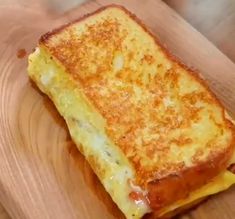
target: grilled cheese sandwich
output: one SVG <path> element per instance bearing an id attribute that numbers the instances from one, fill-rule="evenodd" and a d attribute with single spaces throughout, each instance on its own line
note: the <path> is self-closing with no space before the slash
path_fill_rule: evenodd
<path id="1" fill-rule="evenodd" d="M 28 71 L 29 75 L 39 88 L 51 98 L 59 112 L 64 118 L 68 126 L 72 139 L 88 161 L 109 194 L 128 219 L 140 218 L 145 214 L 154 211 L 159 217 L 197 200 L 226 189 L 235 183 L 235 175 L 227 169 L 234 161 L 235 132 L 233 123 L 225 117 L 225 110 L 203 81 L 191 70 L 170 55 L 135 16 L 120 6 L 107 6 L 84 18 L 43 35 L 35 52 L 29 56 L 29 64 Z"/>

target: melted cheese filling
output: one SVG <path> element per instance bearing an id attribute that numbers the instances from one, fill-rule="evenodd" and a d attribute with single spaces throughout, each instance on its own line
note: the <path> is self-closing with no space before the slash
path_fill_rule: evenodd
<path id="1" fill-rule="evenodd" d="M 148 206 L 145 202 L 135 202 L 129 199 L 129 193 L 135 189 L 130 186 L 129 180 L 134 180 L 134 172 L 129 162 L 117 146 L 109 140 L 104 130 L 104 126 L 105 122 L 99 113 L 94 110 L 80 89 L 78 85 L 73 83 L 69 76 L 58 63 L 50 59 L 50 57 L 44 49 L 40 48 L 35 51 L 29 58 L 29 66 L 28 71 L 30 76 L 37 84 L 43 92 L 50 96 L 60 113 L 64 118 L 69 128 L 70 133 L 74 141 L 79 149 L 84 155 L 101 181 L 105 188 L 112 198 L 128 219 L 136 219 L 140 218 L 150 210 Z M 208 184 L 195 191 L 185 200 L 180 200 L 173 204 L 161 210 L 159 214 L 163 215 L 187 204 L 199 199 L 226 189 L 235 183 L 235 175 L 228 171 L 225 171 L 215 178 Z M 117 59 L 114 64 L 118 69 L 122 64 L 122 60 Z M 235 153 L 231 162 L 235 164 Z M 168 99 L 165 104 L 169 104 Z"/>
<path id="2" fill-rule="evenodd" d="M 175 210 L 180 207 L 184 206 L 197 200 L 219 192 L 227 189 L 233 184 L 235 183 L 235 175 L 229 171 L 225 171 L 218 176 L 214 178 L 211 182 L 205 185 L 197 190 L 193 191 L 187 199 L 181 200 L 178 201 L 173 204 L 172 205 L 165 208 L 160 211 L 160 216 L 161 216 L 167 213 Z"/>

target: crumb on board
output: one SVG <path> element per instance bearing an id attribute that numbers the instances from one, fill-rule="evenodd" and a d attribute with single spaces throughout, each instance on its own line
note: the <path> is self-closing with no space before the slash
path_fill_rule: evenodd
<path id="1" fill-rule="evenodd" d="M 17 57 L 20 59 L 25 57 L 27 53 L 25 49 L 19 49 L 17 52 Z"/>

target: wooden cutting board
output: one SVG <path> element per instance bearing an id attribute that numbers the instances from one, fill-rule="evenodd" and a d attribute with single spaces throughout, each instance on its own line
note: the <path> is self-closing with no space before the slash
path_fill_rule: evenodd
<path id="1" fill-rule="evenodd" d="M 201 71 L 203 76 L 208 82 L 211 87 L 232 114 L 235 114 L 235 65 L 205 38 L 162 2 L 157 0 L 129 0 L 117 1 L 99 0 L 87 3 L 64 14 L 53 12 L 51 7 L 43 0 L 39 1 L 27 0 L 1 0 L 0 9 L 0 142 L 0 200 L 11 216 L 18 219 L 45 219 L 50 218 L 65 219 L 106 219 L 123 218 L 123 216 L 106 193 L 87 163 L 71 141 L 64 121 L 59 115 L 50 101 L 30 81 L 26 74 L 27 56 L 24 57 L 24 48 L 28 54 L 33 50 L 41 34 L 54 27 L 72 20 L 109 3 L 114 2 L 125 6 L 143 20 L 170 50 L 185 62 Z M 186 215 L 179 217 L 186 219 L 235 219 L 235 187 L 214 197 Z"/>

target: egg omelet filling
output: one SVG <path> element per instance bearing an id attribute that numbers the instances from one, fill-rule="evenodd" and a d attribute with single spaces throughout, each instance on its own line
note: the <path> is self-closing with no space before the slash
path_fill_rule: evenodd
<path id="1" fill-rule="evenodd" d="M 148 205 L 146 203 L 138 201 L 139 202 L 130 201 L 128 196 L 132 190 L 129 181 L 134 178 L 133 170 L 127 159 L 120 150 L 107 137 L 104 130 L 104 120 L 97 112 L 93 110 L 91 105 L 81 91 L 77 84 L 72 84 L 72 82 L 62 67 L 52 60 L 50 58 L 43 49 L 37 48 L 35 52 L 29 57 L 29 74 L 43 92 L 50 96 L 59 112 L 64 118 L 68 126 L 72 139 L 86 158 L 104 186 L 106 190 L 111 196 L 114 201 L 125 214 L 127 218 L 139 218 L 147 212 L 149 211 Z"/>
<path id="2" fill-rule="evenodd" d="M 120 149 L 108 137 L 105 132 L 105 121 L 101 115 L 96 111 L 83 93 L 79 84 L 74 82 L 61 64 L 53 57 L 49 53 L 43 46 L 39 46 L 34 53 L 30 55 L 28 71 L 31 78 L 35 81 L 39 88 L 51 98 L 59 112 L 64 118 L 66 122 L 73 140 L 76 144 L 78 148 L 88 161 L 109 194 L 128 219 L 136 219 L 140 218 L 145 214 L 151 211 L 148 204 L 145 200 L 139 201 L 131 200 L 129 194 L 136 190 L 141 191 L 142 195 L 148 192 L 131 185 L 131 181 L 135 182 L 135 177 L 133 168 Z M 226 189 L 235 183 L 235 175 L 228 171 L 225 171 L 210 182 L 202 187 L 191 193 L 189 197 L 183 200 L 180 200 L 175 203 L 160 210 L 159 215 L 164 215 L 194 201 L 221 191 Z M 122 65 L 121 60 L 115 60 L 117 66 Z M 233 162 L 235 163 L 234 157 Z"/>

